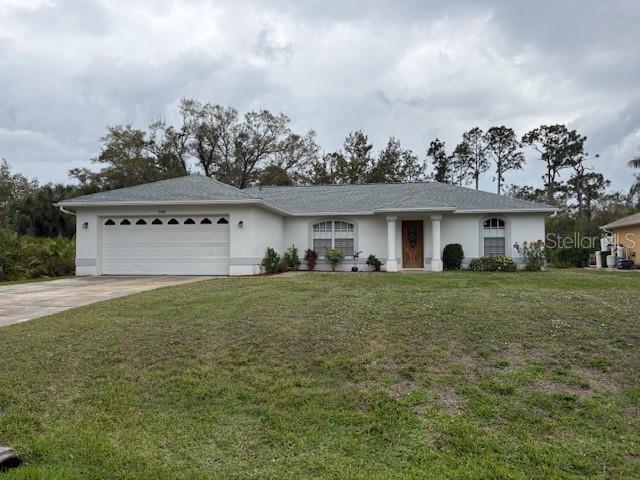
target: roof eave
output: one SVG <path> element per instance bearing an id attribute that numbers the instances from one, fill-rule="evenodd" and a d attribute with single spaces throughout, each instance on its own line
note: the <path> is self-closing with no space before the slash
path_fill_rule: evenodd
<path id="1" fill-rule="evenodd" d="M 454 213 L 458 214 L 477 213 L 554 213 L 560 210 L 554 207 L 535 207 L 533 208 L 518 208 L 496 209 L 454 209 Z"/>
<path id="2" fill-rule="evenodd" d="M 636 222 L 622 224 L 618 224 L 614 223 L 604 225 L 599 227 L 601 229 L 606 231 L 612 229 L 631 227 L 640 226 L 640 221 Z"/>
<path id="3" fill-rule="evenodd" d="M 455 207 L 421 207 L 419 208 L 390 208 L 376 209 L 373 213 L 409 213 L 432 212 L 451 212 L 455 211 Z"/>
<path id="4" fill-rule="evenodd" d="M 159 205 L 166 206 L 177 205 L 181 206 L 200 205 L 257 205 L 274 212 L 283 215 L 289 215 L 289 213 L 261 199 L 237 199 L 235 200 L 183 200 L 161 201 L 154 200 L 150 201 L 96 201 L 92 202 L 74 201 L 73 200 L 54 203 L 54 206 L 74 208 L 81 207 L 112 207 L 121 206 L 125 207 L 134 206 L 154 206 Z"/>

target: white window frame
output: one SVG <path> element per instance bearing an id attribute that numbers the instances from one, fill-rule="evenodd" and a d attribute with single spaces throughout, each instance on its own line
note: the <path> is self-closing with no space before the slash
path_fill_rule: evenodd
<path id="1" fill-rule="evenodd" d="M 497 215 L 490 215 L 482 218 L 479 224 L 479 249 L 481 256 L 486 256 L 484 249 L 484 239 L 487 237 L 504 238 L 505 246 L 504 256 L 512 257 L 512 250 L 510 247 L 511 243 L 510 238 L 510 223 L 507 218 Z M 497 225 L 495 228 L 490 226 L 489 228 L 485 229 L 484 225 L 487 220 L 492 220 L 496 219 L 503 222 L 504 226 L 503 229 Z M 485 231 L 490 232 L 498 232 L 502 231 L 504 235 L 498 235 L 494 234 L 490 235 L 485 235 Z"/>
<path id="2" fill-rule="evenodd" d="M 315 234 L 314 227 L 319 224 L 326 223 L 330 223 L 331 227 L 330 231 L 325 229 L 325 233 L 330 233 L 331 244 L 330 248 L 335 249 L 336 242 L 336 223 L 342 222 L 352 226 L 351 237 L 342 237 L 345 238 L 349 238 L 353 240 L 353 250 L 354 252 L 358 251 L 357 247 L 358 241 L 358 234 L 357 236 L 358 227 L 357 222 L 349 219 L 336 218 L 334 219 L 328 219 L 320 218 L 309 223 L 309 248 L 314 249 L 314 232 Z M 354 255 L 345 255 L 344 259 L 352 259 Z M 346 231 L 343 230 L 338 230 L 338 233 Z M 321 258 L 327 258 L 323 255 L 318 257 Z"/>

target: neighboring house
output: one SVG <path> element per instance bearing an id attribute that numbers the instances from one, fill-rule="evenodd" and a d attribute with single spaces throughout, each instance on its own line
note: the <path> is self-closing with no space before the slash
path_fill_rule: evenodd
<path id="1" fill-rule="evenodd" d="M 640 259 L 637 254 L 640 238 L 640 212 L 632 215 L 625 217 L 600 227 L 603 230 L 612 234 L 611 244 L 617 246 L 624 246 L 627 250 L 626 254 L 629 258 L 634 260 L 635 265 L 640 265 Z"/>
<path id="2" fill-rule="evenodd" d="M 59 207 L 76 210 L 77 218 L 76 275 L 251 275 L 260 273 L 260 263 L 268 246 L 280 252 L 294 244 L 299 250 L 301 258 L 306 248 L 312 248 L 320 254 L 318 269 L 329 269 L 323 254 L 327 248 L 341 248 L 346 256 L 339 269 L 348 270 L 353 265 L 353 252 L 363 252 L 357 261 L 361 266 L 370 254 L 378 256 L 387 271 L 415 270 L 442 271 L 442 250 L 447 243 L 458 243 L 463 246 L 466 264 L 472 258 L 495 254 L 517 257 L 512 247 L 513 243 L 545 239 L 545 216 L 556 210 L 551 206 L 440 183 L 414 183 L 273 187 L 255 187 L 241 190 L 203 176 L 186 176 L 137 186 L 83 196 L 61 202 Z"/>

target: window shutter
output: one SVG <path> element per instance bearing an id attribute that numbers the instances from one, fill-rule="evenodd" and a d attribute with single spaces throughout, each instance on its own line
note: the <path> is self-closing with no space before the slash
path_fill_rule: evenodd
<path id="1" fill-rule="evenodd" d="M 335 248 L 341 250 L 345 256 L 353 256 L 354 252 L 354 242 L 353 238 L 335 238 Z"/>
<path id="2" fill-rule="evenodd" d="M 319 257 L 324 257 L 326 250 L 331 248 L 331 242 L 332 244 L 331 238 L 313 238 L 313 250 L 316 251 Z"/>
<path id="3" fill-rule="evenodd" d="M 505 237 L 484 237 L 484 256 L 497 255 L 505 255 Z"/>

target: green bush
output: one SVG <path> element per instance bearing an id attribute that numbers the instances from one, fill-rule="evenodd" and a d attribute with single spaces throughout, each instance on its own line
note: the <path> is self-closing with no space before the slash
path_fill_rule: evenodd
<path id="1" fill-rule="evenodd" d="M 511 258 L 504 256 L 487 256 L 471 260 L 469 266 L 469 270 L 476 271 L 486 271 L 493 272 L 497 271 L 508 272 L 513 272 L 517 269 L 516 265 Z"/>
<path id="2" fill-rule="evenodd" d="M 293 245 L 285 251 L 282 257 L 282 260 L 284 264 L 286 269 L 298 270 L 301 263 L 299 256 L 298 249 Z"/>
<path id="3" fill-rule="evenodd" d="M 340 249 L 327 249 L 325 252 L 325 256 L 331 265 L 332 271 L 335 271 L 336 267 L 340 261 L 342 261 L 344 257 L 344 252 Z"/>
<path id="4" fill-rule="evenodd" d="M 457 270 L 461 268 L 462 263 L 464 256 L 463 249 L 461 245 L 456 243 L 457 244 L 449 244 L 445 246 L 442 259 L 444 268 L 448 270 Z"/>
<path id="5" fill-rule="evenodd" d="M 0 233 L 0 280 L 17 280 L 35 278 L 46 276 L 50 277 L 54 276 L 73 275 L 75 268 L 75 243 L 73 239 L 57 238 L 43 238 L 28 236 L 17 236 L 14 232 L 4 229 Z"/>
<path id="6" fill-rule="evenodd" d="M 582 248 L 561 248 L 556 250 L 554 266 L 561 267 L 587 267 L 589 262 L 589 258 L 592 253 L 592 249 Z"/>
<path id="7" fill-rule="evenodd" d="M 381 271 L 381 267 L 382 263 L 376 256 L 372 254 L 373 255 L 369 255 L 366 263 L 373 271 L 377 272 Z"/>
<path id="8" fill-rule="evenodd" d="M 540 241 L 534 242 L 523 242 L 522 245 L 515 243 L 514 248 L 517 252 L 521 254 L 525 263 L 525 269 L 529 271 L 540 271 L 544 270 L 546 262 L 544 242 Z"/>
<path id="9" fill-rule="evenodd" d="M 281 267 L 281 258 L 279 254 L 272 248 L 268 247 L 266 251 L 265 255 L 261 262 L 261 266 L 266 273 L 276 273 L 280 271 Z"/>

